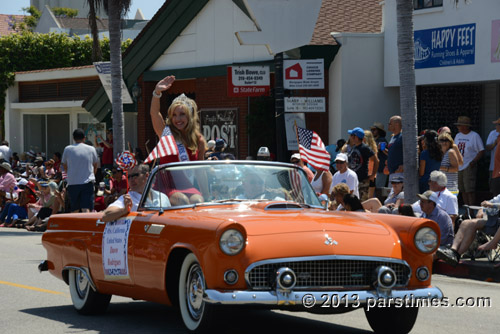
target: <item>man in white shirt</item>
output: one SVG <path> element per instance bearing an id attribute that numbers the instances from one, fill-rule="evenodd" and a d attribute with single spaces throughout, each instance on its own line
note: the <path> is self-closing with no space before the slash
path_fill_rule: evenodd
<path id="1" fill-rule="evenodd" d="M 359 198 L 358 185 L 359 181 L 356 173 L 347 167 L 348 156 L 344 153 L 338 153 L 335 159 L 336 166 L 338 171 L 333 175 L 332 182 L 330 190 L 330 194 L 332 191 L 334 186 L 340 183 L 345 183 L 349 188 L 355 196 Z"/>
<path id="2" fill-rule="evenodd" d="M 485 147 L 487 151 L 491 151 L 490 156 L 491 156 L 489 168 L 489 180 L 490 192 L 495 196 L 500 193 L 500 178 L 492 179 L 492 172 L 494 168 L 494 158 L 497 147 L 498 142 L 500 139 L 499 135 L 500 133 L 500 118 L 493 122 L 495 125 L 495 129 L 490 132 L 487 139 Z"/>
<path id="3" fill-rule="evenodd" d="M 149 176 L 149 166 L 145 164 L 140 164 L 131 169 L 128 174 L 129 185 L 130 189 L 128 193 L 120 196 L 116 201 L 112 203 L 103 211 L 103 215 L 100 221 L 107 222 L 113 221 L 127 214 L 132 211 L 137 211 L 138 206 L 147 181 Z M 149 207 L 167 207 L 171 206 L 169 199 L 166 195 L 150 188 L 145 205 Z"/>
<path id="4" fill-rule="evenodd" d="M 455 143 L 463 157 L 463 164 L 459 166 L 458 179 L 458 184 L 459 190 L 466 205 L 475 205 L 476 176 L 477 172 L 477 163 L 484 153 L 484 148 L 482 140 L 478 134 L 471 130 L 471 119 L 466 116 L 460 116 L 455 124 L 458 128 L 459 132 L 454 139 Z"/>
<path id="5" fill-rule="evenodd" d="M 443 172 L 439 171 L 434 171 L 430 173 L 429 182 L 429 187 L 437 196 L 437 203 L 441 208 L 447 212 L 451 219 L 454 225 L 454 223 L 458 215 L 458 204 L 457 197 L 450 192 L 446 187 L 447 181 L 447 177 Z M 412 205 L 412 207 L 415 213 L 422 213 L 419 200 Z"/>
<path id="6" fill-rule="evenodd" d="M 11 163 L 11 158 L 12 152 L 9 146 L 9 145 L 8 141 L 5 141 L 5 140 L 0 143 L 0 153 L 5 161 Z"/>

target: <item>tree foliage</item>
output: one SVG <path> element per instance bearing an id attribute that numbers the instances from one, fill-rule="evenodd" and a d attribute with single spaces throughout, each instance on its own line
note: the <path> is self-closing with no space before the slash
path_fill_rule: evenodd
<path id="1" fill-rule="evenodd" d="M 57 18 L 58 17 L 65 17 L 72 18 L 77 16 L 78 14 L 78 10 L 76 9 L 61 7 L 55 7 L 51 8 L 51 10 Z"/>
<path id="2" fill-rule="evenodd" d="M 79 66 L 92 65 L 92 39 L 89 37 L 82 39 L 76 36 L 71 38 L 66 34 L 55 33 L 43 34 L 32 33 L 27 30 L 19 34 L 13 34 L 6 36 L 0 37 L 0 110 L 4 110 L 6 89 L 14 83 L 14 72 Z M 100 40 L 100 45 L 103 51 L 103 60 L 110 60 L 109 38 Z M 130 39 L 122 43 L 122 53 L 132 42 Z"/>

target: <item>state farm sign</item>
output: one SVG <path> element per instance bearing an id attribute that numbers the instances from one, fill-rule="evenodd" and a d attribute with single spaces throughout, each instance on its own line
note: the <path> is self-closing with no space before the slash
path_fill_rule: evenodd
<path id="1" fill-rule="evenodd" d="M 324 59 L 310 59 L 308 60 L 284 60 L 284 65 L 283 69 L 284 73 L 284 89 L 324 89 Z"/>
<path id="2" fill-rule="evenodd" d="M 268 66 L 228 66 L 228 97 L 237 97 L 260 96 L 269 95 L 270 89 L 270 71 Z"/>

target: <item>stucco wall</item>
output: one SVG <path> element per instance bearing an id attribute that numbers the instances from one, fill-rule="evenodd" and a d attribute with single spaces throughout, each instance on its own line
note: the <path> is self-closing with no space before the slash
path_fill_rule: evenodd
<path id="1" fill-rule="evenodd" d="M 342 33 L 340 34 L 333 34 L 335 38 L 341 45 L 340 49 L 330 69 L 330 109 L 329 134 L 330 144 L 335 144 L 337 139 L 348 137 L 347 131 L 358 126 L 368 130 L 375 121 L 382 122 L 387 130 L 388 119 L 395 114 L 399 114 L 399 88 L 384 88 L 383 83 L 384 77 L 383 44 L 384 38 L 383 34 L 356 34 Z"/>
<path id="2" fill-rule="evenodd" d="M 211 0 L 207 4 L 197 16 L 180 35 L 175 41 L 155 63 L 149 70 L 154 71 L 169 69 L 188 68 L 245 62 L 269 60 L 273 59 L 264 45 L 253 46 L 245 45 L 240 45 L 235 35 L 235 31 L 256 31 L 255 25 L 234 3 L 223 0 Z"/>

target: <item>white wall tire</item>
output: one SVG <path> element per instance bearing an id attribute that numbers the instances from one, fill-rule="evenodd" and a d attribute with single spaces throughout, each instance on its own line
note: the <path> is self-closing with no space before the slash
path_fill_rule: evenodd
<path id="1" fill-rule="evenodd" d="M 109 304 L 112 295 L 107 295 L 96 292 L 91 288 L 90 283 L 84 274 L 79 270 L 71 269 L 68 274 L 70 293 L 74 308 L 81 314 L 100 314 L 105 312 Z"/>
<path id="2" fill-rule="evenodd" d="M 203 296 L 206 287 L 203 272 L 199 263 L 195 255 L 191 253 L 185 257 L 181 267 L 179 278 L 179 308 L 184 324 L 189 331 L 196 332 L 202 332 L 208 330 L 210 326 L 213 307 L 203 301 Z"/>

